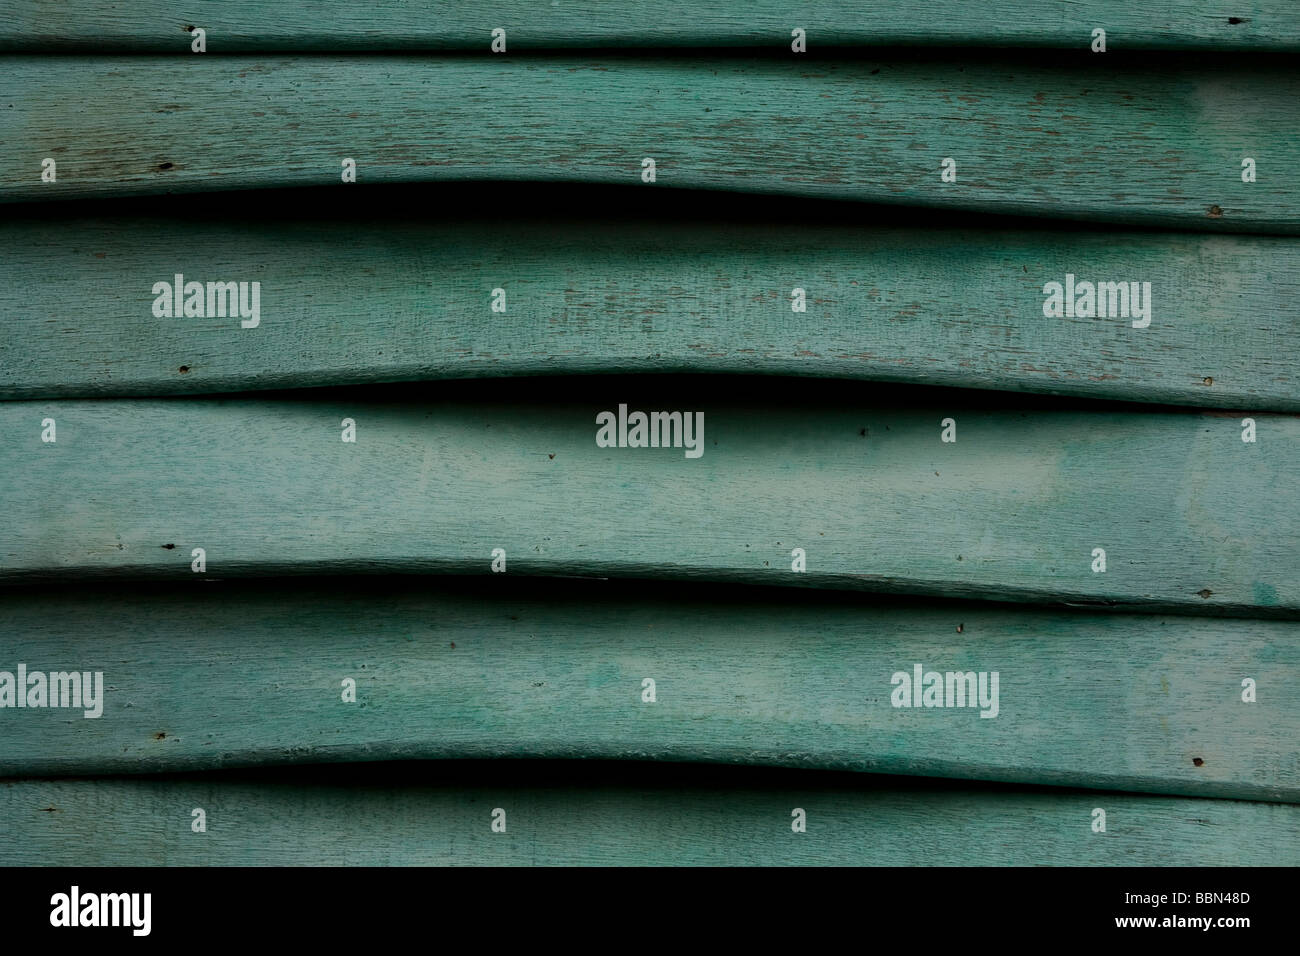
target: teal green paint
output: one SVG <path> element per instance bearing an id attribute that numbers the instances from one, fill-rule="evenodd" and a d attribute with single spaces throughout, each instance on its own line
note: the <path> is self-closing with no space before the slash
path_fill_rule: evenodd
<path id="1" fill-rule="evenodd" d="M 1271 585 L 1261 582 L 1254 584 L 1254 597 L 1255 603 L 1263 607 L 1276 605 L 1278 602 L 1278 596 L 1276 588 Z"/>
<path id="2" fill-rule="evenodd" d="M 192 580 L 191 550 L 205 548 L 208 574 L 218 578 L 287 573 L 488 573 L 493 548 L 507 549 L 510 574 L 695 579 L 1155 608 L 1294 615 L 1300 608 L 1300 504 L 1293 487 L 1300 460 L 1300 419 L 1286 415 L 1256 414 L 1258 443 L 1243 443 L 1237 414 L 1006 409 L 964 394 L 909 401 L 908 407 L 800 400 L 787 384 L 756 397 L 719 398 L 681 385 L 622 383 L 583 402 L 537 396 L 439 403 L 326 400 L 139 400 L 0 403 L 0 579 L 145 574 Z M 683 448 L 597 448 L 597 413 L 628 408 L 704 413 L 703 457 L 690 459 Z M 1276 600 L 1264 609 L 1254 599 L 1258 583 L 1276 589 Z M 941 442 L 941 420 L 957 420 L 957 442 Z M 794 547 L 807 550 L 807 573 L 791 571 Z M 1107 572 L 1091 571 L 1093 548 L 1107 551 Z M 45 418 L 57 421 L 57 443 L 41 442 Z M 356 422 L 357 442 L 343 443 L 341 422 Z"/>
<path id="3" fill-rule="evenodd" d="M 724 372 L 872 379 L 1264 410 L 1300 410 L 1300 384 L 1293 356 L 1300 353 L 1300 247 L 1293 239 L 1146 233 L 959 231 L 863 227 L 606 221 L 411 222 L 338 219 L 250 222 L 206 219 L 190 224 L 181 219 L 13 220 L 0 226 L 0 397 L 27 398 L 210 392 L 440 378 L 604 372 Z M 1095 281 L 1150 281 L 1152 305 L 1149 328 L 1133 328 L 1129 317 L 1045 318 L 1043 286 L 1070 273 Z M 191 282 L 260 281 L 260 324 L 245 330 L 237 318 L 155 318 L 151 289 L 179 271 Z M 490 312 L 490 289 L 506 289 L 508 312 Z M 793 288 L 807 290 L 807 312 L 791 311 Z"/>
<path id="4" fill-rule="evenodd" d="M 1168 225 L 1201 231 L 1300 232 L 1300 183 L 1290 174 L 1300 137 L 1295 120 L 1300 74 L 1260 58 L 1248 64 L 1206 60 L 1139 67 L 1127 63 L 1081 71 L 1019 61 L 706 59 L 311 56 L 260 58 L 180 54 L 175 57 L 9 57 L 2 93 L 10 108 L 0 109 L 0 200 L 13 201 L 312 185 L 507 180 L 619 183 L 642 189 L 693 188 L 856 200 L 950 209 Z M 946 156 L 957 160 L 957 182 L 941 182 L 940 163 Z M 1242 158 L 1256 159 L 1260 181 L 1241 182 Z M 58 159 L 57 182 L 40 181 L 43 157 Z M 357 160 L 357 183 L 341 184 L 342 159 Z M 657 161 L 656 183 L 642 183 L 642 159 Z"/>
<path id="5" fill-rule="evenodd" d="M 508 582 L 499 577 L 470 586 L 354 581 L 311 585 L 218 583 L 164 588 L 27 591 L 0 595 L 0 669 L 103 671 L 102 716 L 61 708 L 0 710 L 0 777 L 177 771 L 266 764 L 404 759 L 539 757 L 758 764 L 1299 802 L 1300 622 L 1081 613 L 991 606 L 880 603 L 662 586 L 616 589 L 594 583 Z M 996 707 L 893 707 L 893 674 L 924 670 L 999 673 Z M 1259 686 L 1258 703 L 1240 701 L 1243 675 Z M 643 679 L 656 680 L 656 702 L 642 702 Z M 356 682 L 356 703 L 343 702 L 343 679 Z"/>
<path id="6" fill-rule="evenodd" d="M 487 53 L 493 27 L 507 30 L 507 51 L 581 47 L 647 47 L 756 46 L 790 52 L 792 27 L 806 29 L 809 51 L 837 45 L 956 45 L 1053 47 L 1087 51 L 1094 27 L 1105 26 L 1109 49 L 1300 50 L 1300 23 L 1287 0 L 1252 0 L 1212 10 L 1192 0 L 1094 0 L 1086 5 L 1044 0 L 930 0 L 787 2 L 780 0 L 736 0 L 703 8 L 693 0 L 664 0 L 651 4 L 609 1 L 575 4 L 529 3 L 518 0 L 477 0 L 472 4 L 429 3 L 377 0 L 362 7 L 339 0 L 223 0 L 199 4 L 136 0 L 124 8 L 74 0 L 52 4 L 31 0 L 5 0 L 0 5 L 0 51 L 113 50 L 188 53 L 194 38 L 187 27 L 206 29 L 208 55 L 240 51 L 319 50 L 478 50 Z"/>
<path id="7" fill-rule="evenodd" d="M 696 786 L 648 766 L 641 776 L 609 786 L 586 774 L 567 784 L 478 784 L 472 771 L 463 779 L 411 784 L 354 774 L 323 781 L 217 779 L 0 782 L 0 865 L 154 865 L 886 865 L 1293 866 L 1300 863 L 1300 807 L 1260 803 L 1091 793 L 913 789 L 872 786 L 830 789 L 812 776 L 797 785 Z M 191 810 L 205 809 L 207 832 L 191 832 Z M 807 832 L 791 832 L 792 809 L 806 810 Z M 506 810 L 506 833 L 490 831 L 494 808 Z M 1092 833 L 1093 810 L 1106 811 L 1106 833 Z"/>

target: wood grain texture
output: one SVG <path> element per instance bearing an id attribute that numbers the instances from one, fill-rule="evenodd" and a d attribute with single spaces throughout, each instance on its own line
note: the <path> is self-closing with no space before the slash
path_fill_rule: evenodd
<path id="1" fill-rule="evenodd" d="M 604 0 L 575 4 L 527 3 L 516 0 L 476 0 L 475 4 L 381 0 L 361 6 L 339 0 L 223 0 L 203 3 L 138 0 L 108 8 L 81 0 L 64 0 L 56 5 L 38 0 L 0 1 L 0 51 L 119 50 L 187 53 L 194 25 L 206 29 L 208 52 L 299 50 L 488 50 L 492 28 L 506 29 L 509 50 L 611 46 L 622 47 L 763 46 L 790 50 L 792 28 L 805 28 L 810 50 L 836 45 L 966 45 L 1088 48 L 1094 27 L 1105 28 L 1110 49 L 1300 50 L 1300 18 L 1287 0 L 1250 0 L 1213 10 L 1193 0 L 1094 0 L 1086 5 L 1052 0 L 930 0 L 788 2 L 755 0 L 703 7 L 697 2 L 663 0 L 652 5 Z"/>
<path id="2" fill-rule="evenodd" d="M 0 225 L 0 398 L 44 398 L 211 392 L 480 376 L 657 372 L 753 373 L 870 379 L 1266 410 L 1300 410 L 1300 247 L 1294 239 L 1145 233 L 999 231 L 590 220 L 559 222 L 270 221 L 257 223 L 154 218 L 67 220 L 25 218 Z M 260 325 L 244 330 L 238 317 L 154 317 L 152 287 L 179 272 L 189 281 L 260 281 Z M 1069 274 L 1086 281 L 1150 282 L 1150 326 L 1134 329 L 1130 317 L 1044 318 L 1044 286 Z M 505 289 L 507 312 L 490 310 L 492 289 Z M 807 312 L 792 312 L 794 288 L 806 290 Z"/>
<path id="3" fill-rule="evenodd" d="M 1242 442 L 1241 414 L 1008 408 L 1001 397 L 963 393 L 894 405 L 802 392 L 798 383 L 753 384 L 724 398 L 691 390 L 693 383 L 618 383 L 615 394 L 568 400 L 545 380 L 522 380 L 512 397 L 500 382 L 456 383 L 455 401 L 299 400 L 136 400 L 0 403 L 0 579 L 150 574 L 190 579 L 193 548 L 206 549 L 206 573 L 216 578 L 272 574 L 435 572 L 486 574 L 495 548 L 507 551 L 509 574 L 685 578 L 1200 611 L 1294 615 L 1300 606 L 1300 499 L 1293 493 L 1300 460 L 1300 418 L 1256 414 L 1256 443 Z M 678 410 L 705 421 L 697 459 L 680 447 L 596 447 L 597 417 L 622 405 L 631 411 Z M 1095 547 L 1107 551 L 1106 572 L 1091 570 Z M 805 549 L 806 573 L 792 572 L 794 548 Z M 342 442 L 344 418 L 356 423 L 356 443 Z M 941 442 L 945 417 L 954 420 L 956 442 Z M 58 441 L 41 441 L 53 418 Z"/>
<path id="4" fill-rule="evenodd" d="M 1300 803 L 1300 623 L 1049 611 L 977 605 L 802 599 L 715 588 L 574 586 L 540 581 L 518 589 L 499 579 L 473 586 L 431 588 L 418 582 L 371 585 L 359 579 L 306 587 L 225 583 L 139 590 L 53 591 L 2 595 L 0 670 L 102 672 L 101 716 L 87 718 L 81 708 L 0 709 L 0 776 L 116 774 L 323 761 L 527 757 L 709 762 L 862 771 Z M 915 663 L 927 671 L 999 674 L 996 696 L 938 708 L 893 706 L 894 674 L 912 674 Z M 1244 678 L 1255 681 L 1257 702 L 1241 701 Z M 655 702 L 643 701 L 644 679 L 655 681 Z M 355 702 L 344 702 L 343 681 L 355 680 Z"/>
<path id="5" fill-rule="evenodd" d="M 1295 103 L 1300 99 L 1300 74 L 1266 61 L 1205 61 L 1064 69 L 1057 63 L 917 59 L 800 61 L 737 59 L 410 57 L 404 56 L 190 57 L 9 57 L 0 87 L 0 199 L 9 201 L 341 183 L 342 159 L 356 160 L 358 183 L 516 179 L 641 184 L 643 158 L 656 159 L 656 189 L 682 187 L 858 200 L 1015 214 L 1172 225 L 1189 229 L 1294 233 L 1300 230 L 1300 186 L 1290 172 L 1299 158 Z M 57 182 L 41 182 L 42 159 L 57 159 Z M 1242 159 L 1256 160 L 1259 181 L 1242 183 Z M 944 158 L 957 161 L 957 182 L 940 181 Z"/>
<path id="6" fill-rule="evenodd" d="M 1300 862 L 1300 808 L 1293 805 L 1066 791 L 880 785 L 860 776 L 851 787 L 818 774 L 763 776 L 708 775 L 699 781 L 656 765 L 610 780 L 581 771 L 556 780 L 535 768 L 505 777 L 481 764 L 430 778 L 348 771 L 321 778 L 227 776 L 0 782 L 0 864 L 9 866 L 268 865 L 889 865 L 1292 866 Z M 794 808 L 806 810 L 807 832 L 790 830 Z M 207 832 L 191 832 L 193 809 L 205 810 Z M 491 832 L 492 810 L 505 810 L 506 833 Z M 1106 811 L 1106 833 L 1092 833 L 1093 810 Z"/>

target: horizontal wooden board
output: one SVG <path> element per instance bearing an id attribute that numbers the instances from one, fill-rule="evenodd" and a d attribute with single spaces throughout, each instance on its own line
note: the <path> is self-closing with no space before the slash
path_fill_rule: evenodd
<path id="1" fill-rule="evenodd" d="M 752 373 L 874 379 L 1254 409 L 1300 410 L 1300 246 L 1295 239 L 1191 234 L 904 229 L 822 225 L 523 220 L 483 223 L 367 220 L 188 221 L 183 218 L 53 220 L 42 216 L 0 224 L 0 398 L 33 398 L 210 392 L 478 376 L 658 372 Z M 1138 283 L 1146 315 L 1102 305 L 1105 317 L 1044 316 L 1049 283 L 1067 284 L 1071 275 L 1080 283 L 1116 283 Z M 247 329 L 233 306 L 189 318 L 171 309 L 177 272 L 183 283 L 259 282 L 257 325 Z M 493 312 L 493 289 L 501 289 L 506 312 Z M 796 312 L 796 289 L 803 289 L 805 312 Z"/>
<path id="2" fill-rule="evenodd" d="M 404 0 L 377 0 L 362 7 L 339 0 L 224 0 L 203 3 L 142 0 L 109 8 L 82 0 L 66 0 L 56 5 L 33 0 L 0 1 L 0 51 L 117 50 L 184 53 L 194 44 L 193 27 L 204 28 L 207 53 L 284 50 L 489 50 L 493 28 L 506 30 L 506 51 L 602 46 L 633 47 L 763 46 L 790 50 L 792 29 L 805 29 L 809 50 L 836 45 L 926 44 L 1089 48 L 1095 28 L 1105 29 L 1109 49 L 1300 50 L 1300 20 L 1287 0 L 1255 0 L 1213 10 L 1191 0 L 1094 0 L 1086 5 L 1049 0 L 930 0 L 786 2 L 779 0 L 736 0 L 704 9 L 696 2 L 665 0 L 649 5 L 630 3 L 535 4 L 511 0 L 479 0 L 472 4 L 414 4 Z"/>
<path id="3" fill-rule="evenodd" d="M 1300 806 L 1238 801 L 997 788 L 943 789 L 922 786 L 827 783 L 824 775 L 706 775 L 700 780 L 654 765 L 605 781 L 604 774 L 580 773 L 557 777 L 538 768 L 505 776 L 481 764 L 430 777 L 401 772 L 378 774 L 348 767 L 330 776 L 228 776 L 0 782 L 0 864 L 9 866 L 270 865 L 838 865 L 1293 866 L 1300 862 Z M 504 811 L 505 832 L 491 831 L 494 810 Z M 806 831 L 793 832 L 794 810 L 804 810 Z M 1096 810 L 1105 811 L 1105 832 L 1093 832 Z M 203 810 L 204 832 L 194 832 L 195 810 Z"/>
<path id="4" fill-rule="evenodd" d="M 1246 63 L 1184 58 L 1174 62 L 1063 69 L 1059 63 L 954 59 L 820 60 L 663 58 L 315 56 L 267 58 L 187 56 L 175 58 L 11 56 L 0 89 L 0 201 L 342 184 L 345 159 L 356 161 L 355 183 L 490 180 L 567 181 L 742 191 L 1232 231 L 1300 232 L 1300 183 L 1289 173 L 1298 158 L 1300 74 L 1262 59 Z M 42 181 L 43 160 L 56 160 L 56 181 Z M 1243 160 L 1254 160 L 1257 181 L 1243 182 Z M 955 161 L 956 182 L 941 180 L 945 159 Z M 646 158 L 655 160 L 655 183 L 643 183 Z"/>
<path id="5" fill-rule="evenodd" d="M 272 574 L 439 572 L 486 574 L 499 548 L 509 574 L 698 579 L 1236 613 L 1294 615 L 1300 606 L 1300 499 L 1293 493 L 1300 462 L 1300 419 L 1290 415 L 1222 413 L 1008 407 L 1002 397 L 970 393 L 869 403 L 843 391 L 831 399 L 789 381 L 738 384 L 726 397 L 692 390 L 691 379 L 674 384 L 601 380 L 574 383 L 575 401 L 539 380 L 521 380 L 513 397 L 500 382 L 455 383 L 456 401 L 369 401 L 364 392 L 315 400 L 184 399 L 0 403 L 0 579 L 151 574 L 190 579 L 202 548 L 204 573 L 218 578 Z M 681 412 L 681 426 L 655 429 L 676 447 L 627 447 L 618 418 L 658 411 Z"/>
<path id="6" fill-rule="evenodd" d="M 500 578 L 469 588 L 344 580 L 321 585 L 215 583 L 144 590 L 53 590 L 0 595 L 0 682 L 14 682 L 21 663 L 28 674 L 78 671 L 94 699 L 50 696 L 45 707 L 17 709 L 0 694 L 0 776 L 150 772 L 321 761 L 525 757 L 714 762 L 909 774 L 1103 789 L 1300 802 L 1300 622 L 1087 613 L 979 605 L 804 599 L 732 590 L 537 582 L 519 589 Z M 917 665 L 946 681 L 927 707 L 913 676 Z M 946 687 L 947 672 L 974 675 L 960 698 Z"/>

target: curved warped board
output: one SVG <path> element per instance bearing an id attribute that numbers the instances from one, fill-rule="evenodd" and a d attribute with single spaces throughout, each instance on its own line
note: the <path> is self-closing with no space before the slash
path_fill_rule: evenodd
<path id="1" fill-rule="evenodd" d="M 570 181 L 781 194 L 1228 231 L 1300 232 L 1300 184 L 1288 172 L 1300 157 L 1295 105 L 1300 96 L 1300 74 L 1266 60 L 1063 70 L 1060 65 L 1012 61 L 834 60 L 803 63 L 747 59 L 409 57 L 323 56 L 300 57 L 9 57 L 0 95 L 10 108 L 0 109 L 0 201 L 341 184 L 353 160 L 357 183 L 487 180 Z M 1253 160 L 1257 181 L 1243 182 L 1245 160 Z M 45 160 L 55 161 L 54 182 L 44 181 Z M 942 181 L 948 158 L 957 181 Z"/>
<path id="2" fill-rule="evenodd" d="M 294 0 L 223 0 L 199 4 L 135 0 L 125 9 L 75 0 L 53 5 L 35 0 L 0 0 L 0 52 L 50 50 L 188 52 L 196 42 L 195 27 L 203 28 L 206 53 L 252 51 L 489 50 L 494 27 L 505 31 L 507 50 L 594 47 L 766 46 L 791 49 L 793 28 L 804 29 L 811 49 L 840 45 L 966 45 L 1089 48 L 1096 28 L 1105 29 L 1109 49 L 1300 50 L 1300 18 L 1287 0 L 1255 0 L 1213 12 L 1192 0 L 1094 0 L 1086 6 L 1052 0 L 949 0 L 869 2 L 854 0 L 793 4 L 780 0 L 738 0 L 702 11 L 698 1 L 662 0 L 652 5 L 607 1 L 563 6 L 506 0 L 477 0 L 472 4 L 378 0 L 360 9 L 353 3 Z"/>
<path id="3" fill-rule="evenodd" d="M 315 586 L 213 584 L 165 589 L 25 592 L 0 597 L 0 777 L 182 771 L 303 762 L 522 757 L 679 761 L 788 766 L 1300 803 L 1300 622 L 1065 612 L 983 605 L 815 600 L 701 589 L 623 588 L 537 582 L 521 590 L 497 580 L 455 589 L 349 581 Z M 17 709 L 15 688 L 26 687 L 30 705 L 43 684 L 46 705 Z"/>
<path id="4" fill-rule="evenodd" d="M 860 777 L 854 787 L 807 776 L 652 772 L 614 778 L 580 769 L 560 778 L 535 767 L 506 776 L 481 765 L 436 775 L 402 772 L 357 774 L 352 767 L 329 776 L 202 775 L 160 778 L 0 781 L 0 863 L 6 866 L 273 865 L 844 865 L 1283 866 L 1300 864 L 1300 806 L 1239 801 L 999 788 L 944 788 L 882 785 Z M 504 811 L 509 839 L 490 830 L 495 810 Z M 204 809 L 206 832 L 191 831 L 194 808 Z M 792 813 L 804 810 L 807 831 L 792 834 Z M 1106 832 L 1091 831 L 1097 808 L 1106 812 Z"/>
<path id="5" fill-rule="evenodd" d="M 1300 419 L 1291 415 L 1018 408 L 967 393 L 898 403 L 804 398 L 800 382 L 765 385 L 757 396 L 692 392 L 690 378 L 683 385 L 605 383 L 615 394 L 575 401 L 520 379 L 520 398 L 500 382 L 455 383 L 458 401 L 370 401 L 363 395 L 317 400 L 179 399 L 0 403 L 0 580 L 140 575 L 229 577 L 321 573 L 487 573 L 495 563 L 514 574 L 699 579 L 1196 611 L 1294 615 L 1300 606 L 1300 500 L 1293 491 L 1300 466 Z"/>
<path id="6" fill-rule="evenodd" d="M 482 376 L 654 372 L 724 372 L 859 378 L 1265 410 L 1300 411 L 1300 243 L 1289 238 L 1146 233 L 968 231 L 581 220 L 436 223 L 343 220 L 245 223 L 146 218 L 54 221 L 26 219 L 0 224 L 0 398 L 37 398 L 209 392 Z M 1075 308 L 1077 289 L 1103 287 L 1099 318 Z M 795 288 L 803 290 L 805 312 L 793 312 Z M 1061 289 L 1061 309 L 1051 304 L 1052 282 Z M 492 311 L 495 288 L 508 311 Z"/>

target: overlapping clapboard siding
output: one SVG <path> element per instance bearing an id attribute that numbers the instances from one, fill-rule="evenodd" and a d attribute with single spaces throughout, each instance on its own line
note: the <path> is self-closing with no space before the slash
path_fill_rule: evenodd
<path id="1" fill-rule="evenodd" d="M 142 218 L 52 219 L 46 214 L 0 224 L 0 398 L 47 398 L 207 392 L 459 377 L 630 372 L 723 372 L 854 378 L 1058 393 L 1254 410 L 1300 410 L 1300 244 L 1289 238 L 1153 233 L 916 229 L 786 224 L 596 220 L 416 221 L 344 218 L 319 220 Z M 257 327 L 244 329 L 233 307 L 200 317 L 171 314 L 171 291 L 162 293 L 169 316 L 155 314 L 155 283 L 174 284 L 178 271 L 186 282 L 260 282 Z M 1044 286 L 1067 278 L 1114 283 L 1138 283 L 1148 315 L 1113 314 L 1103 294 L 1103 317 L 1044 316 Z M 506 312 L 492 310 L 492 290 L 502 289 Z M 804 290 L 806 312 L 793 311 L 795 288 Z"/>
<path id="2" fill-rule="evenodd" d="M 1275 53 L 1300 51 L 1300 16 L 1282 0 L 1209 10 L 1188 0 L 963 0 L 695 5 L 343 2 L 0 3 L 0 254 L 0 847 L 0 864 L 736 864 L 1300 865 L 1300 502 L 1298 498 L 1300 294 L 1299 74 Z M 531 220 L 511 190 L 485 194 L 472 219 L 352 216 L 333 196 L 504 182 L 608 187 L 642 196 L 729 194 L 809 206 L 806 223 L 621 217 L 598 198 Z M 599 448 L 597 414 L 621 409 L 704 414 L 700 448 Z M 1149 282 L 1150 318 L 1045 315 L 1046 283 Z M 258 282 L 260 316 L 156 314 L 157 282 Z M 896 676 L 916 670 L 997 677 L 994 699 L 900 707 Z M 12 673 L 103 675 L 98 701 L 14 700 Z M 248 218 L 221 191 L 268 198 L 283 187 L 313 209 Z M 995 218 L 922 229 L 902 217 L 920 210 L 1037 217 L 1043 229 Z M 1146 407 L 898 388 L 902 383 L 1116 399 Z M 211 393 L 400 382 L 403 388 L 194 398 Z M 857 218 L 817 224 L 816 200 L 845 200 Z M 139 216 L 121 197 L 171 197 L 165 216 Z M 643 373 L 728 373 L 722 380 L 622 380 Z"/>
<path id="3" fill-rule="evenodd" d="M 103 673 L 93 717 L 82 707 L 0 709 L 0 776 L 178 771 L 265 764 L 471 757 L 593 758 L 781 765 L 1300 803 L 1300 654 L 1300 622 L 1079 613 L 969 604 L 879 602 L 710 588 L 516 585 L 501 578 L 452 587 L 343 581 L 315 584 L 226 582 L 110 591 L 98 588 L 0 594 L 0 671 Z M 898 698 L 897 672 L 911 677 L 916 664 L 925 671 L 975 673 L 982 697 L 923 707 L 919 684 L 914 697 Z"/>
<path id="4" fill-rule="evenodd" d="M 771 58 L 392 57 L 358 56 L 178 57 L 9 57 L 0 87 L 0 200 L 9 201 L 341 183 L 343 159 L 356 160 L 358 183 L 483 180 L 572 181 L 731 190 L 1226 231 L 1300 232 L 1300 183 L 1291 175 L 1300 135 L 1293 120 L 1300 73 L 1267 59 L 1208 61 L 1202 57 L 1064 69 L 1056 61 L 856 58 L 793 63 Z M 41 181 L 42 160 L 57 160 L 57 181 Z M 1242 160 L 1255 160 L 1258 181 L 1242 182 Z M 941 181 L 943 159 L 956 160 L 957 181 Z M 646 157 L 656 162 L 655 184 L 641 183 Z"/>
<path id="5" fill-rule="evenodd" d="M 201 547 L 209 575 L 430 572 L 487 574 L 495 548 L 506 552 L 508 574 L 656 577 L 895 591 L 1005 600 L 1054 600 L 1120 607 L 1292 615 L 1300 608 L 1300 499 L 1293 493 L 1300 460 L 1300 418 L 1274 414 L 1251 415 L 1256 441 L 1245 443 L 1241 413 L 1007 407 L 999 397 L 913 397 L 907 407 L 805 397 L 797 381 L 728 396 L 624 381 L 575 383 L 591 398 L 573 402 L 543 380 L 508 396 L 501 383 L 454 383 L 455 395 L 440 401 L 184 399 L 0 403 L 0 511 L 0 579 L 144 574 L 193 579 L 192 556 Z M 685 447 L 597 447 L 598 414 L 677 409 L 705 425 L 693 459 Z M 793 571 L 802 548 L 806 571 Z"/>
<path id="6" fill-rule="evenodd" d="M 851 786 L 827 775 L 686 774 L 672 767 L 650 766 L 615 775 L 570 767 L 563 775 L 528 770 L 506 774 L 452 763 L 439 774 L 339 770 L 327 775 L 212 775 L 191 777 L 0 782 L 0 863 L 7 865 L 223 865 L 698 865 L 950 865 L 1292 866 L 1300 862 L 1300 808 L 1294 805 L 1044 790 L 881 785 L 856 777 Z M 805 811 L 806 833 L 791 830 L 794 810 Z M 505 832 L 492 831 L 493 810 L 504 811 Z M 1093 832 L 1098 810 L 1105 812 L 1105 832 Z M 195 832 L 196 810 L 203 810 L 204 832 Z"/>
<path id="7" fill-rule="evenodd" d="M 532 3 L 521 0 L 477 0 L 473 3 L 414 3 L 407 0 L 377 0 L 362 6 L 342 0 L 223 0 L 203 3 L 144 0 L 109 7 L 86 0 L 66 0 L 54 5 L 36 0 L 6 0 L 0 4 L 0 51 L 47 50 L 182 52 L 191 48 L 194 26 L 204 28 L 208 53 L 286 50 L 488 50 L 493 28 L 506 30 L 507 51 L 581 47 L 724 47 L 748 45 L 790 49 L 792 28 L 804 28 L 811 49 L 836 45 L 957 45 L 1089 48 L 1095 28 L 1105 29 L 1111 49 L 1300 50 L 1300 24 L 1288 0 L 1252 0 L 1211 8 L 1194 0 L 1092 0 L 1087 4 L 1042 0 L 886 0 L 823 0 L 817 3 L 758 0 L 704 6 L 694 0 L 662 0 L 652 4 L 607 0 L 574 4 Z"/>

